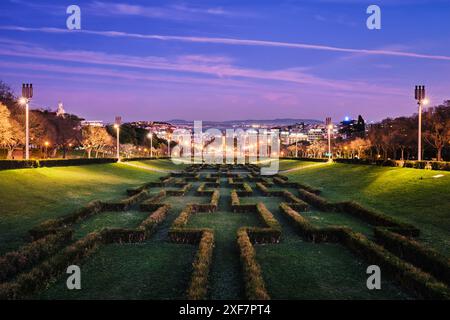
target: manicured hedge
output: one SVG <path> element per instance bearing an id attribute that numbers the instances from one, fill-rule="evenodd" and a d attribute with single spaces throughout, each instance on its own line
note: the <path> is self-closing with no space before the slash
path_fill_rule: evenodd
<path id="1" fill-rule="evenodd" d="M 297 181 L 297 187 L 301 189 L 303 189 L 311 193 L 318 195 L 321 193 L 321 190 L 317 188 L 311 186 L 303 183 L 298 183 Z"/>
<path id="2" fill-rule="evenodd" d="M 356 255 L 360 256 L 370 263 L 378 265 L 384 272 L 390 275 L 403 287 L 413 293 L 425 299 L 429 299 L 450 300 L 450 290 L 444 283 L 440 282 L 430 275 L 417 268 L 394 255 L 382 247 L 369 240 L 363 235 L 346 229 L 341 235 L 341 242 Z"/>
<path id="3" fill-rule="evenodd" d="M 184 196 L 187 191 L 192 187 L 192 184 L 188 183 L 185 183 L 183 187 L 178 190 L 166 190 L 166 195 L 169 196 Z"/>
<path id="4" fill-rule="evenodd" d="M 238 195 L 241 196 L 251 196 L 253 192 L 253 191 L 251 187 L 248 183 L 244 182 L 242 186 L 243 188 L 243 190 L 237 190 Z"/>
<path id="5" fill-rule="evenodd" d="M 117 158 L 90 158 L 92 159 L 84 158 L 78 158 L 74 159 L 57 159 L 35 160 L 0 160 L 0 170 L 9 169 L 15 169 L 32 168 L 45 167 L 68 166 L 73 166 L 95 164 L 113 163 L 117 162 Z"/>
<path id="6" fill-rule="evenodd" d="M 44 237 L 27 244 L 15 251 L 9 252 L 0 257 L 0 283 L 14 278 L 18 274 L 23 272 L 55 253 L 72 240 L 73 231 L 69 229 L 65 228 L 54 234 L 50 234 Z"/>
<path id="7" fill-rule="evenodd" d="M 38 290 L 47 286 L 51 280 L 66 272 L 68 265 L 78 265 L 99 248 L 102 244 L 101 234 L 97 232 L 94 232 L 67 247 L 59 253 L 51 257 L 30 270 L 29 272 L 20 274 L 14 281 L 0 284 L 0 300 L 13 299 L 21 299 L 28 298 Z"/>
<path id="8" fill-rule="evenodd" d="M 140 210 L 143 211 L 153 211 L 159 208 L 162 204 L 163 199 L 167 196 L 166 190 L 161 190 L 157 194 L 141 203 L 140 206 Z"/>
<path id="9" fill-rule="evenodd" d="M 48 235 L 57 233 L 63 228 L 74 224 L 90 217 L 103 211 L 104 210 L 104 206 L 102 202 L 96 200 L 89 203 L 85 206 L 68 215 L 55 219 L 51 219 L 47 220 L 35 227 L 28 231 L 29 240 L 33 241 Z"/>
<path id="10" fill-rule="evenodd" d="M 35 160 L 0 160 L 0 170 L 15 169 L 31 168 L 35 168 L 39 166 L 39 163 Z"/>
<path id="11" fill-rule="evenodd" d="M 200 241 L 199 246 L 193 265 L 193 271 L 189 287 L 187 291 L 187 298 L 190 300 L 195 300 L 206 299 L 207 295 L 208 287 L 208 278 L 212 262 L 213 251 L 214 245 L 214 233 L 210 230 L 204 230 Z"/>
<path id="12" fill-rule="evenodd" d="M 239 247 L 240 253 L 240 258 L 242 266 L 244 278 L 247 299 L 252 300 L 268 300 L 271 298 L 267 292 L 260 267 L 256 260 L 256 254 L 247 232 L 247 228 L 242 228 L 238 230 L 237 237 L 237 242 Z"/>
<path id="13" fill-rule="evenodd" d="M 102 211 L 123 211 L 127 210 L 133 205 L 149 197 L 150 193 L 146 190 L 142 190 L 142 191 L 134 195 L 122 200 L 115 202 L 102 202 Z"/>
<path id="14" fill-rule="evenodd" d="M 431 274 L 436 278 L 442 281 L 449 286 L 450 284 L 450 260 L 433 249 L 427 248 L 420 243 L 404 236 L 391 232 L 387 229 L 377 227 L 374 231 L 375 237 L 377 242 L 388 250 L 402 259 L 407 261 L 427 272 Z"/>
<path id="15" fill-rule="evenodd" d="M 381 166 L 402 167 L 409 168 L 424 169 L 430 166 L 434 170 L 439 170 L 450 171 L 450 162 L 428 161 L 420 161 L 404 160 L 406 161 L 398 160 L 382 160 L 360 159 L 342 159 L 334 159 L 335 162 L 341 163 L 352 164 L 375 165 Z"/>
<path id="16" fill-rule="evenodd" d="M 314 158 L 296 157 L 281 157 L 278 159 L 283 160 L 299 160 L 303 161 L 318 162 L 328 162 L 328 158 Z"/>
<path id="17" fill-rule="evenodd" d="M 287 202 L 291 205 L 295 205 L 296 210 L 299 210 L 306 211 L 308 208 L 309 207 L 307 203 L 293 195 L 290 191 L 285 190 L 284 192 L 283 190 L 283 196 L 286 201 Z"/>
<path id="18" fill-rule="evenodd" d="M 269 196 L 269 192 L 270 193 L 268 188 L 262 183 L 261 182 L 257 182 L 256 184 L 256 188 L 262 192 L 265 196 Z"/>
<path id="19" fill-rule="evenodd" d="M 325 242 L 338 242 L 340 238 L 340 232 L 346 228 L 342 227 L 336 227 L 318 228 L 314 226 L 305 218 L 295 210 L 287 203 L 280 203 L 280 210 L 293 222 L 302 238 L 308 241 L 316 243 Z"/>
<path id="20" fill-rule="evenodd" d="M 348 213 L 355 216 L 368 223 L 377 226 L 381 226 L 390 227 L 391 230 L 404 235 L 417 237 L 420 233 L 420 230 L 413 226 L 399 221 L 385 214 L 372 210 L 367 209 L 355 202 L 352 201 L 348 202 L 342 202 L 334 204 L 335 211 L 341 212 Z"/>
<path id="21" fill-rule="evenodd" d="M 315 194 L 310 192 L 303 189 L 298 190 L 300 198 L 317 208 L 324 211 L 332 211 L 334 208 L 333 204 L 329 202 L 325 199 Z"/>

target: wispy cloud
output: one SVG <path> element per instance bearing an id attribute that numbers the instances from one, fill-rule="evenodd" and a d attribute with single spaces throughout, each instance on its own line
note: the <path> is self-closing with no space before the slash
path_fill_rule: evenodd
<path id="1" fill-rule="evenodd" d="M 146 6 L 124 3 L 116 3 L 97 1 L 93 1 L 88 8 L 89 12 L 94 14 L 101 15 L 132 16 L 136 16 L 148 18 L 176 20 L 196 20 L 203 17 L 214 16 L 233 16 L 232 12 L 227 11 L 220 7 L 194 7 L 181 4 L 175 4 L 163 6 Z"/>
<path id="2" fill-rule="evenodd" d="M 306 72 L 302 69 L 296 68 L 276 70 L 264 70 L 240 67 L 233 64 L 229 58 L 221 56 L 187 55 L 182 56 L 166 57 L 147 56 L 143 57 L 127 55 L 109 54 L 101 52 L 87 51 L 68 51 L 56 50 L 30 45 L 9 45 L 0 46 L 0 56 L 25 57 L 36 59 L 44 59 L 61 62 L 69 62 L 121 68 L 130 68 L 144 70 L 160 70 L 181 73 L 183 78 L 186 74 L 196 75 L 203 75 L 207 80 L 217 79 L 225 81 L 245 79 L 250 79 L 258 81 L 284 82 L 311 87 L 319 87 L 350 92 L 378 93 L 382 89 L 386 94 L 399 95 L 401 91 L 391 87 L 382 87 L 363 81 L 339 80 L 322 78 Z M 92 72 L 96 75 L 111 76 L 103 71 L 82 69 L 83 72 Z M 143 75 L 131 74 L 127 71 L 126 76 L 137 78 Z M 74 66 L 73 70 L 80 68 Z M 175 81 L 174 77 L 169 81 Z M 119 70 L 113 72 L 123 72 Z"/>
<path id="3" fill-rule="evenodd" d="M 450 55 L 436 55 L 419 53 L 407 51 L 368 49 L 362 49 L 315 44 L 288 42 L 244 39 L 231 38 L 211 37 L 177 36 L 149 34 L 130 33 L 118 31 L 99 31 L 82 29 L 74 32 L 86 34 L 109 37 L 120 37 L 140 39 L 167 41 L 174 41 L 194 43 L 221 44 L 227 45 L 246 46 L 272 47 L 314 50 L 343 53 L 362 54 L 368 55 L 387 56 L 422 59 L 450 61 Z M 74 31 L 58 28 L 34 28 L 15 26 L 0 26 L 0 29 L 17 31 L 30 32 L 59 33 L 69 33 Z"/>

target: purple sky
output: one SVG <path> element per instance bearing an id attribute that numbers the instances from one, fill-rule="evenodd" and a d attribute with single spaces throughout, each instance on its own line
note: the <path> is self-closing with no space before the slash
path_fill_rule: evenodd
<path id="1" fill-rule="evenodd" d="M 347 115 L 353 117 L 361 114 L 370 121 L 392 116 L 413 114 L 416 108 L 412 93 L 415 84 L 426 84 L 432 105 L 450 98 L 450 2 L 442 0 L 401 0 L 377 1 L 382 11 L 382 29 L 373 31 L 366 29 L 366 8 L 372 1 L 351 0 L 205 1 L 78 1 L 82 14 L 82 31 L 66 30 L 66 9 L 72 2 L 5 0 L 0 3 L 0 79 L 8 83 L 19 93 L 21 82 L 32 82 L 35 87 L 34 106 L 55 107 L 62 100 L 67 111 L 92 120 L 112 121 L 115 115 L 121 115 L 125 121 L 182 119 L 193 120 L 265 119 L 276 118 L 308 118 L 323 119 L 330 115 L 335 122 Z"/>

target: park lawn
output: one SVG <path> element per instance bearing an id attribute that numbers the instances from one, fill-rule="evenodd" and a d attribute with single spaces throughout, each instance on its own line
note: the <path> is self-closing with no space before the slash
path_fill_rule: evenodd
<path id="1" fill-rule="evenodd" d="M 166 173 L 151 171 L 154 167 L 162 167 L 167 168 L 171 162 L 167 160 L 152 160 L 149 164 L 149 170 L 133 167 L 123 163 L 45 168 L 10 170 L 0 171 L 0 255 L 23 244 L 23 237 L 29 229 L 46 220 L 70 213 L 76 209 L 95 199 L 106 200 L 120 199 L 126 197 L 126 189 L 150 181 L 154 181 Z"/>
<path id="2" fill-rule="evenodd" d="M 450 172 L 363 165 L 329 164 L 324 166 L 310 167 L 285 174 L 293 181 L 301 182 L 322 189 L 322 196 L 332 201 L 353 200 L 358 202 L 365 206 L 375 209 L 397 218 L 402 221 L 411 223 L 421 229 L 422 233 L 420 240 L 426 244 L 433 247 L 445 255 L 450 256 Z M 439 178 L 435 178 L 436 175 L 443 175 Z"/>
<path id="3" fill-rule="evenodd" d="M 113 244 L 103 247 L 91 257 L 81 266 L 82 270 L 81 290 L 67 290 L 66 283 L 67 276 L 64 274 L 46 289 L 38 293 L 34 298 L 43 299 L 97 300 L 112 299 L 137 299 L 141 300 L 154 299 L 183 299 L 192 273 L 192 264 L 197 249 L 195 245 L 175 244 L 164 241 L 151 241 L 138 244 Z"/>
<path id="4" fill-rule="evenodd" d="M 302 161 L 287 159 L 283 159 L 279 161 L 279 171 L 286 171 L 288 170 L 295 171 L 304 167 L 315 166 L 323 166 L 327 164 L 323 162 L 306 161 Z"/>

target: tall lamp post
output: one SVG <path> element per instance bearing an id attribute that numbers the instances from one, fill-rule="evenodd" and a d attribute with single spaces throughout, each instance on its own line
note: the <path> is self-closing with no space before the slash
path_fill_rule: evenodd
<path id="1" fill-rule="evenodd" d="M 116 116 L 115 121 L 114 127 L 116 130 L 116 138 L 117 144 L 116 148 L 117 156 L 116 154 L 117 160 L 119 163 L 120 161 L 120 132 L 121 118 L 120 116 Z"/>
<path id="2" fill-rule="evenodd" d="M 418 155 L 417 157 L 418 161 L 422 161 L 422 107 L 428 103 L 425 92 L 425 86 L 420 86 L 420 85 L 415 87 L 415 100 L 417 100 L 418 106 Z"/>
<path id="3" fill-rule="evenodd" d="M 29 102 L 33 96 L 33 87 L 31 83 L 29 84 L 25 84 L 25 82 L 22 86 L 22 97 L 20 101 L 20 103 L 25 105 L 25 123 L 26 121 L 25 128 L 26 126 L 25 141 L 26 144 L 25 149 L 25 159 L 29 161 Z"/>
<path id="4" fill-rule="evenodd" d="M 332 161 L 331 144 L 331 130 L 333 129 L 333 125 L 331 121 L 331 117 L 327 117 L 326 120 L 326 124 L 328 135 L 328 161 L 330 162 Z"/>
<path id="5" fill-rule="evenodd" d="M 150 156 L 152 159 L 153 155 L 153 145 L 152 147 L 153 133 L 151 132 L 147 134 L 147 136 L 150 140 Z"/>

